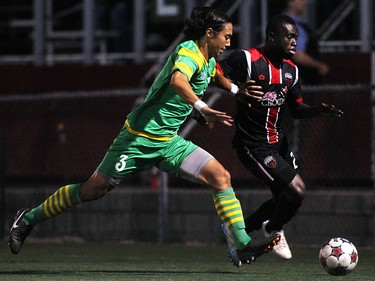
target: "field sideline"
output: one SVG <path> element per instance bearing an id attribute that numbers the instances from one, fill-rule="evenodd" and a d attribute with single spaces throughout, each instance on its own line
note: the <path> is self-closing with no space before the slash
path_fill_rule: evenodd
<path id="1" fill-rule="evenodd" d="M 250 265 L 245 265 L 238 269 L 231 264 L 227 259 L 225 251 L 225 245 L 205 246 L 165 245 L 139 243 L 135 244 L 103 243 L 35 243 L 28 241 L 18 256 L 12 255 L 9 250 L 6 241 L 2 241 L 0 248 L 0 280 L 4 281 L 35 280 L 41 281 L 45 280 L 52 281 L 65 280 L 69 281 L 84 280 L 182 280 L 212 281 L 225 280 L 281 280 L 286 281 L 301 280 L 305 281 L 312 280 L 362 280 L 360 281 L 375 280 L 375 250 L 359 249 L 359 262 L 356 268 L 351 274 L 341 277 L 330 276 L 322 269 L 318 261 L 318 248 L 292 247 L 293 259 L 289 261 L 280 260 L 272 254 L 266 254 Z"/>

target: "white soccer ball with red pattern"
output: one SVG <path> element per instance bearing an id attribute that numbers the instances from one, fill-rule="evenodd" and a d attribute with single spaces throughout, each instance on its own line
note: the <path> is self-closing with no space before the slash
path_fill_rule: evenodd
<path id="1" fill-rule="evenodd" d="M 322 266 L 329 274 L 334 275 L 345 275 L 351 272 L 356 266 L 358 262 L 358 252 L 355 246 L 348 240 L 344 238 L 333 238 L 323 244 L 320 250 L 319 255 L 319 259 Z"/>

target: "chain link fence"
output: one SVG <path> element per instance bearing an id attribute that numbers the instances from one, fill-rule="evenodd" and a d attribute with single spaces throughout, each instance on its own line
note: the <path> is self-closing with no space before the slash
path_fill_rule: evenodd
<path id="1" fill-rule="evenodd" d="M 287 113 L 284 117 L 284 128 L 292 148 L 299 162 L 300 173 L 306 183 L 308 196 L 301 214 L 292 222 L 288 236 L 295 242 L 321 243 L 324 235 L 327 239 L 331 233 L 348 234 L 350 238 L 369 245 L 373 231 L 373 196 L 371 172 L 371 117 L 371 85 L 369 84 L 304 87 L 304 101 L 309 104 L 332 103 L 344 111 L 344 118 L 329 118 L 319 117 L 303 120 L 294 120 Z M 41 189 L 41 183 L 62 184 L 86 180 L 94 170 L 122 126 L 127 114 L 145 95 L 147 89 L 131 89 L 88 92 L 62 92 L 39 94 L 4 95 L 0 96 L 2 138 L 3 180 L 2 198 L 12 184 L 17 183 L 24 188 L 31 187 L 37 194 Z M 212 128 L 201 126 L 191 119 L 180 129 L 184 136 L 213 154 L 231 173 L 234 187 L 243 205 L 245 214 L 255 209 L 265 197 L 268 189 L 248 171 L 240 163 L 231 145 L 234 129 L 219 124 Z M 169 175 L 168 179 L 162 177 L 158 198 L 159 226 L 159 241 L 167 241 L 166 229 L 175 227 L 175 217 L 181 214 L 169 209 L 174 204 L 168 197 L 168 192 L 173 189 L 173 194 L 186 192 L 186 188 L 191 190 L 192 184 Z M 235 114 L 235 102 L 233 97 L 212 87 L 204 98 L 213 108 Z M 124 186 L 135 185 L 143 190 L 158 188 L 159 174 L 153 170 L 130 176 L 124 180 Z M 19 201 L 8 201 L 2 204 L 3 216 L 10 217 L 18 206 Z M 208 197 L 209 220 L 218 221 Z M 324 229 L 324 233 L 319 236 L 316 231 L 320 228 Z M 35 206 L 39 201 L 27 203 Z M 217 234 L 214 228 L 210 229 L 211 233 Z"/>
<path id="2" fill-rule="evenodd" d="M 344 116 L 340 118 L 329 118 L 321 117 L 299 120 L 293 119 L 286 111 L 283 127 L 289 142 L 298 160 L 302 176 L 309 187 L 314 189 L 323 188 L 365 188 L 371 186 L 371 116 L 370 85 L 339 85 L 335 86 L 324 86 L 304 87 L 304 102 L 313 105 L 323 102 L 333 104 L 344 111 Z M 218 125 L 212 130 L 198 126 L 190 132 L 189 138 L 215 155 L 231 173 L 233 180 L 237 183 L 238 187 L 247 186 L 254 181 L 258 184 L 252 175 L 240 165 L 231 146 L 234 128 L 228 128 Z M 233 99 L 223 94 L 213 107 L 234 114 L 235 112 Z"/>

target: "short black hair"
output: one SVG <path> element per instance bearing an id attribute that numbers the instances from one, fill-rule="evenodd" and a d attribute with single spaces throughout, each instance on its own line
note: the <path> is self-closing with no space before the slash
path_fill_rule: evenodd
<path id="1" fill-rule="evenodd" d="M 286 15 L 282 14 L 278 14 L 278 15 L 273 16 L 268 22 L 266 29 L 266 37 L 268 37 L 268 34 L 271 32 L 278 34 L 282 25 L 286 23 L 288 24 L 295 25 L 296 25 L 296 22 L 290 17 Z"/>
<path id="2" fill-rule="evenodd" d="M 192 13 L 190 18 L 185 20 L 185 25 L 184 32 L 186 39 L 191 40 L 197 40 L 201 38 L 205 33 L 207 28 L 211 27 L 215 31 L 221 31 L 226 24 L 233 21 L 224 13 L 216 9 L 204 6 L 200 6 L 193 9 Z"/>

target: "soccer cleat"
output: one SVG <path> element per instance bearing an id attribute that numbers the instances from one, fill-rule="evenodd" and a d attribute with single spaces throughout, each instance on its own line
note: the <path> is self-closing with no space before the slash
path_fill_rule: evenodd
<path id="1" fill-rule="evenodd" d="M 224 237 L 226 241 L 227 247 L 227 252 L 230 260 L 236 267 L 240 267 L 241 266 L 241 262 L 238 257 L 237 253 L 237 249 L 234 240 L 230 231 L 226 225 L 225 223 L 223 224 L 221 224 L 221 230 Z"/>
<path id="2" fill-rule="evenodd" d="M 29 234 L 31 231 L 33 227 L 31 226 L 27 226 L 23 221 L 24 214 L 25 215 L 31 209 L 20 209 L 17 213 L 14 219 L 14 222 L 10 230 L 9 237 L 9 241 L 8 243 L 12 253 L 14 254 L 18 254 L 19 253 L 26 238 Z"/>
<path id="3" fill-rule="evenodd" d="M 237 255 L 239 259 L 242 263 L 246 263 L 248 264 L 253 261 L 254 261 L 259 257 L 264 254 L 272 250 L 272 248 L 276 246 L 280 239 L 280 235 L 275 233 L 270 235 L 271 236 L 264 238 L 266 239 L 261 241 L 252 239 L 244 248 L 245 249 L 237 250 Z"/>
<path id="4" fill-rule="evenodd" d="M 262 223 L 262 231 L 264 235 L 266 238 L 274 234 L 278 234 L 280 236 L 280 240 L 278 244 L 277 245 L 273 247 L 273 253 L 277 256 L 283 259 L 288 260 L 292 258 L 292 254 L 289 247 L 283 230 L 277 231 L 272 231 L 271 233 L 267 232 L 266 227 L 268 220 Z"/>

